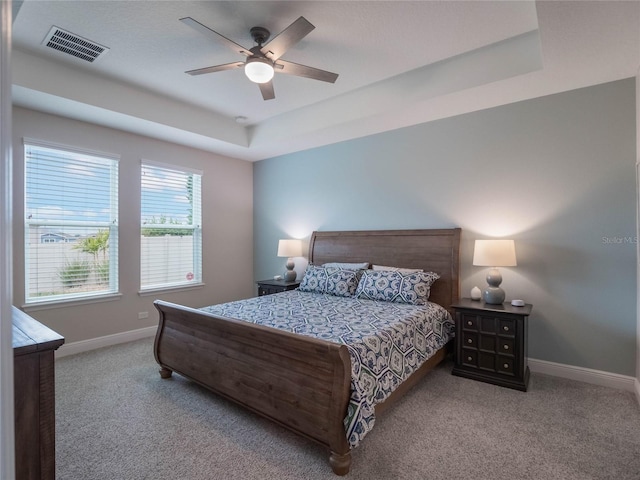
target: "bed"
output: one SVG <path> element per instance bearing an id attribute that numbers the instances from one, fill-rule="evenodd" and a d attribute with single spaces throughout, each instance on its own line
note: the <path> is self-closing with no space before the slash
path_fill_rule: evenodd
<path id="1" fill-rule="evenodd" d="M 159 324 L 154 345 L 154 353 L 162 378 L 168 378 L 175 372 L 299 434 L 324 446 L 329 450 L 329 462 L 335 475 L 345 475 L 350 471 L 352 442 L 346 431 L 352 397 L 352 346 L 254 323 L 224 315 L 219 312 L 236 312 L 240 302 L 197 309 L 157 300 L 153 303 L 159 311 Z M 440 276 L 430 288 L 429 301 L 449 309 L 459 296 L 459 255 L 460 229 L 439 229 L 435 230 L 398 230 L 313 232 L 309 246 L 309 261 L 313 266 L 336 262 L 367 262 L 371 264 L 408 268 L 420 268 Z M 374 408 L 377 417 L 445 358 L 447 345 L 431 352 L 428 358 Z M 278 295 L 288 302 L 297 301 L 306 294 L 293 291 L 269 296 L 269 302 L 276 302 Z M 255 303 L 259 300 L 248 299 L 246 303 Z"/>

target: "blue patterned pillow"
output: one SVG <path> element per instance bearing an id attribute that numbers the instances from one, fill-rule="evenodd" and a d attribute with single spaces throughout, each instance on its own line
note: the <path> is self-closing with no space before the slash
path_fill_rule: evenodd
<path id="1" fill-rule="evenodd" d="M 381 270 L 379 271 L 368 270 L 363 272 L 356 291 L 355 296 L 360 298 L 418 305 L 425 305 L 429 299 L 431 285 L 439 278 L 439 275 L 433 272 L 425 272 L 403 273 L 396 271 Z"/>
<path id="2" fill-rule="evenodd" d="M 329 267 L 309 265 L 306 270 L 302 281 L 297 290 L 308 292 L 317 293 L 325 293 L 340 296 L 348 297 L 353 296 L 358 285 L 361 270 L 340 269 L 333 267 Z"/>

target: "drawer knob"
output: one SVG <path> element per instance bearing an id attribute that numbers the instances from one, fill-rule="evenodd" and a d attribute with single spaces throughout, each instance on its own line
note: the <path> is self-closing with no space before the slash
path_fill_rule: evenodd
<path id="1" fill-rule="evenodd" d="M 468 362 L 469 361 L 472 361 L 472 357 L 468 356 L 470 357 L 467 357 Z"/>
<path id="2" fill-rule="evenodd" d="M 473 343 L 473 340 L 472 339 L 468 339 L 468 343 L 471 344 Z"/>
<path id="3" fill-rule="evenodd" d="M 510 366 L 506 363 L 502 366 L 506 369 L 510 368 L 508 367 Z"/>
<path id="4" fill-rule="evenodd" d="M 473 323 L 472 321 L 468 321 L 467 323 L 470 327 L 471 325 L 472 327 Z"/>
<path id="5" fill-rule="evenodd" d="M 503 346 L 504 350 L 509 350 L 509 346 L 506 344 Z"/>
<path id="6" fill-rule="evenodd" d="M 503 325 L 503 330 L 505 331 L 509 331 L 509 327 L 505 325 L 504 327 Z"/>

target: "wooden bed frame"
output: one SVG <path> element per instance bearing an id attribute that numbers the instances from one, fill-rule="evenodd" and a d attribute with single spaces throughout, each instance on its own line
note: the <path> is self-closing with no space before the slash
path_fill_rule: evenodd
<path id="1" fill-rule="evenodd" d="M 168 379 L 174 371 L 234 402 L 328 448 L 330 452 L 329 461 L 335 475 L 345 475 L 350 471 L 351 453 L 346 436 L 344 422 L 350 395 L 351 367 L 350 356 L 346 346 L 230 318 L 220 317 L 192 308 L 156 300 L 155 304 L 160 316 L 154 347 L 155 359 L 161 367 L 160 376 Z M 448 308 L 459 298 L 459 253 L 460 229 L 440 229 L 436 230 L 408 230 L 313 232 L 309 247 L 309 261 L 315 264 L 330 262 L 367 262 L 381 265 L 424 269 L 438 273 L 440 277 L 431 288 L 430 300 Z M 384 403 L 376 405 L 376 414 L 382 413 L 445 357 L 444 347 L 404 382 Z"/>

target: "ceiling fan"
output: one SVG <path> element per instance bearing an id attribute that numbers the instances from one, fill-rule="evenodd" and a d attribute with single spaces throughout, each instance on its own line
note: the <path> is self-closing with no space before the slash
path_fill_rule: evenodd
<path id="1" fill-rule="evenodd" d="M 249 49 L 245 48 L 202 24 L 190 17 L 181 18 L 180 21 L 206 36 L 222 43 L 235 52 L 247 57 L 245 61 L 241 61 L 202 68 L 184 72 L 190 75 L 199 75 L 244 67 L 245 73 L 250 80 L 258 84 L 264 100 L 274 99 L 275 95 L 272 80 L 275 71 L 291 75 L 299 76 L 331 83 L 336 81 L 338 74 L 307 66 L 298 64 L 281 59 L 282 55 L 291 47 L 300 41 L 316 27 L 301 16 L 284 30 L 267 43 L 271 33 L 266 28 L 257 26 L 250 29 L 250 33 L 257 45 Z"/>

